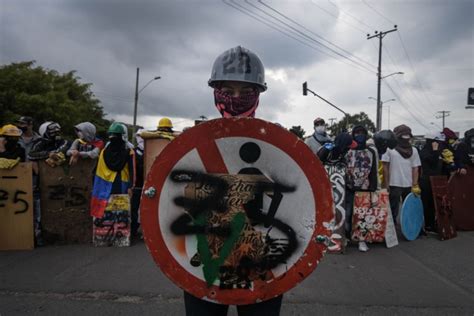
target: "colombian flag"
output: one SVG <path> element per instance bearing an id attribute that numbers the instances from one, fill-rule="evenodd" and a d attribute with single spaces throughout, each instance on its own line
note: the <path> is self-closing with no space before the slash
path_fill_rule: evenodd
<path id="1" fill-rule="evenodd" d="M 94 182 L 91 199 L 91 214 L 92 216 L 101 218 L 104 214 L 104 212 L 111 194 L 112 188 L 113 183 L 118 173 L 109 169 L 106 164 L 103 155 L 104 151 L 102 150 L 99 157 L 98 162 L 96 174 L 94 178 Z M 130 175 L 128 166 L 128 162 L 121 172 L 121 183 L 122 193 L 126 193 L 128 188 L 131 187 Z"/>

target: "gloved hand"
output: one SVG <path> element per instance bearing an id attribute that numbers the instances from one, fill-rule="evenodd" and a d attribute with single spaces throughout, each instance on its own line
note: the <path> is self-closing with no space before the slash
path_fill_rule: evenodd
<path id="1" fill-rule="evenodd" d="M 448 149 L 444 149 L 441 154 L 444 163 L 445 162 L 446 164 L 450 164 L 454 163 L 454 156 L 452 151 Z"/>
<path id="2" fill-rule="evenodd" d="M 420 196 L 421 194 L 421 189 L 418 184 L 414 185 L 413 185 L 411 189 L 411 192 L 417 196 Z"/>
<path id="3" fill-rule="evenodd" d="M 0 158 L 0 169 L 11 169 L 17 165 L 20 161 L 20 158 L 14 159 Z"/>

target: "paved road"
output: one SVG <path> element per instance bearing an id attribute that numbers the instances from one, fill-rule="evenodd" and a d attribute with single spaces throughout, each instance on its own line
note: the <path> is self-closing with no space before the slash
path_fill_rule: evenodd
<path id="1" fill-rule="evenodd" d="M 474 315 L 474 232 L 461 232 L 457 238 L 449 241 L 439 241 L 433 235 L 411 242 L 401 242 L 398 247 L 387 249 L 381 244 L 373 245 L 368 253 L 361 253 L 354 247 L 350 247 L 345 255 L 326 255 L 314 273 L 297 287 L 285 295 L 281 315 L 393 315 Z M 168 315 L 184 315 L 182 292 L 169 281 L 155 265 L 143 242 L 139 242 L 128 248 L 95 248 L 85 245 L 50 246 L 30 251 L 0 252 L 0 315 Z M 228 315 L 237 315 L 233 307 Z"/>

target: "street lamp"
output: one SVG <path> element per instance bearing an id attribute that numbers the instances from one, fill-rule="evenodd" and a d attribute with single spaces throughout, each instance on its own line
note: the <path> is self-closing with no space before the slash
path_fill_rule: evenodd
<path id="1" fill-rule="evenodd" d="M 133 126 L 133 132 L 136 133 L 137 127 L 136 129 L 137 111 L 138 99 L 139 93 L 140 93 L 152 82 L 162 78 L 159 76 L 157 76 L 153 78 L 148 82 L 139 90 L 138 91 L 139 79 L 139 68 L 137 68 L 136 81 L 135 98 L 134 107 Z"/>
<path id="2" fill-rule="evenodd" d="M 378 79 L 377 84 L 377 96 L 376 125 L 376 130 L 380 132 L 382 119 L 382 115 L 381 90 L 381 80 L 390 76 L 397 74 L 405 74 L 402 72 L 395 72 L 385 76 L 381 76 L 380 71 L 377 75 Z M 379 67 L 380 69 L 380 65 L 379 63 Z"/>
<path id="3" fill-rule="evenodd" d="M 390 105 L 388 105 L 388 129 L 390 129 Z M 389 99 L 385 101 L 382 101 L 381 104 L 381 108 L 382 108 L 384 104 L 392 101 L 396 101 L 396 99 Z M 376 101 L 377 101 L 377 99 L 373 97 L 369 97 L 367 98 L 372 99 Z"/>
<path id="4" fill-rule="evenodd" d="M 404 74 L 404 72 L 395 72 L 393 73 L 392 73 L 388 75 L 381 77 L 381 79 L 383 79 L 396 74 Z"/>

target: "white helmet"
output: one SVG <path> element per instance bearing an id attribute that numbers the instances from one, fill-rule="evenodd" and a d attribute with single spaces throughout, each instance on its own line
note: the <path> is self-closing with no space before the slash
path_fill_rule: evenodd
<path id="1" fill-rule="evenodd" d="M 39 129 L 38 131 L 41 137 L 44 137 L 48 126 L 54 122 L 51 121 L 47 121 L 40 125 Z"/>
<path id="2" fill-rule="evenodd" d="M 429 139 L 439 141 L 445 141 L 445 135 L 443 133 L 439 132 L 431 131 L 432 132 L 428 132 L 425 136 L 425 139 Z"/>

